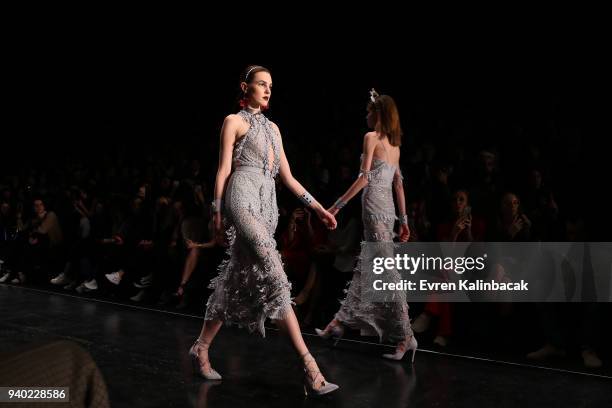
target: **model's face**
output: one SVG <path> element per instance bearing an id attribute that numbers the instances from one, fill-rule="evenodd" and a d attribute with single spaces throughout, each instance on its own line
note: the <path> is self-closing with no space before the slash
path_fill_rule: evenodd
<path id="1" fill-rule="evenodd" d="M 265 108 L 268 106 L 272 90 L 272 80 L 271 76 L 268 72 L 262 71 L 254 74 L 249 84 L 242 82 L 242 89 L 247 95 L 249 106 L 256 108 Z"/>

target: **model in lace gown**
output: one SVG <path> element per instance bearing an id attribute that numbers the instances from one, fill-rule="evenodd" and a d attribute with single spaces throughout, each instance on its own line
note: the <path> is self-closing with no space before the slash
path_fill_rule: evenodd
<path id="1" fill-rule="evenodd" d="M 215 228 L 218 240 L 222 240 L 222 217 L 228 244 L 227 258 L 219 267 L 219 274 L 210 284 L 214 290 L 207 302 L 204 323 L 200 336 L 189 351 L 198 372 L 203 378 L 220 380 L 221 376 L 212 368 L 208 356 L 208 349 L 223 322 L 240 326 L 265 336 L 264 320 L 271 318 L 290 339 L 297 353 L 301 356 L 305 372 L 304 389 L 318 395 L 335 391 L 339 386 L 326 381 L 304 343 L 290 300 L 290 288 L 273 235 L 277 225 L 278 217 L 274 176 L 279 174 L 284 184 L 318 215 L 328 228 L 333 229 L 336 225 L 335 218 L 316 201 L 291 174 L 284 151 L 278 127 L 260 111 L 268 105 L 271 94 L 272 82 L 270 72 L 262 66 L 249 66 L 241 76 L 241 85 L 243 110 L 226 118 L 221 133 L 221 144 L 213 207 Z"/>
<path id="2" fill-rule="evenodd" d="M 378 243 L 381 251 L 392 251 L 392 242 L 395 237 L 394 224 L 397 219 L 393 197 L 393 188 L 395 190 L 399 212 L 400 227 L 399 238 L 401 242 L 407 241 L 410 233 L 405 208 L 403 179 L 399 166 L 401 131 L 397 109 L 391 97 L 377 94 L 372 89 L 367 118 L 369 126 L 375 130 L 365 135 L 361 159 L 361 171 L 357 179 L 344 195 L 339 198 L 329 210 L 334 215 L 353 197 L 362 189 L 362 218 L 364 226 L 364 243 Z M 384 354 L 384 358 L 401 359 L 407 350 L 413 350 L 413 359 L 417 344 L 410 326 L 405 291 L 398 292 L 393 299 L 385 302 L 371 302 L 365 292 L 367 285 L 362 286 L 361 266 L 365 256 L 363 248 L 348 287 L 346 297 L 341 303 L 341 307 L 325 330 L 316 329 L 319 335 L 326 338 L 333 336 L 339 339 L 343 335 L 344 326 L 360 330 L 362 335 L 378 335 L 381 341 L 386 340 L 397 343 L 396 354 Z M 393 270 L 393 279 L 400 279 L 398 272 Z"/>

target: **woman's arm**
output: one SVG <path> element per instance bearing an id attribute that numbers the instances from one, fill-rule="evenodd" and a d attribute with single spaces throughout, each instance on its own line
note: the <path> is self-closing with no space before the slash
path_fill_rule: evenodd
<path id="1" fill-rule="evenodd" d="M 403 183 L 403 177 L 399 168 L 399 166 L 396 170 L 393 181 L 393 185 L 395 193 L 396 201 L 400 217 L 406 214 L 406 210 L 405 195 Z"/>
<path id="2" fill-rule="evenodd" d="M 394 175 L 393 184 L 394 189 L 396 198 L 396 202 L 398 207 L 400 227 L 399 230 L 399 238 L 401 242 L 407 242 L 410 236 L 410 231 L 408 225 L 408 218 L 406 210 L 405 195 L 403 183 L 403 178 L 398 162 L 398 166 Z"/>
<path id="3" fill-rule="evenodd" d="M 225 118 L 221 131 L 220 141 L 219 162 L 215 181 L 214 196 L 215 199 L 223 199 L 228 179 L 231 173 L 233 146 L 235 142 L 241 119 L 236 115 L 230 115 Z"/>
<path id="4" fill-rule="evenodd" d="M 364 136 L 363 149 L 363 153 L 364 157 L 362 162 L 362 166 L 359 174 L 357 178 L 344 194 L 339 198 L 329 210 L 334 216 L 338 211 L 338 210 L 344 206 L 368 184 L 370 170 L 377 141 L 377 136 L 375 132 L 369 132 Z"/>
<path id="5" fill-rule="evenodd" d="M 221 216 L 222 204 L 227 184 L 232 168 L 232 159 L 233 147 L 237 137 L 238 132 L 242 119 L 236 115 L 230 115 L 225 118 L 221 131 L 220 140 L 219 161 L 218 168 L 215 180 L 213 208 L 213 214 L 215 233 L 217 239 L 222 241 L 222 223 Z"/>

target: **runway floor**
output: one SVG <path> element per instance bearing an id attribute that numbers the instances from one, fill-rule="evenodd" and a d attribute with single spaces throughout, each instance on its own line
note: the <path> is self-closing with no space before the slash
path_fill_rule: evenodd
<path id="1" fill-rule="evenodd" d="M 7 352 L 29 343 L 62 339 L 76 342 L 90 353 L 104 375 L 113 407 L 293 407 L 302 406 L 375 407 L 561 407 L 612 407 L 612 377 L 440 353 L 430 350 L 418 350 L 414 366 L 409 361 L 391 362 L 379 358 L 382 353 L 391 351 L 392 347 L 359 341 L 343 340 L 336 347 L 310 334 L 306 334 L 306 341 L 328 379 L 339 384 L 342 388 L 332 395 L 317 399 L 304 397 L 301 384 L 302 374 L 298 361 L 286 340 L 270 327 L 265 339 L 236 328 L 222 328 L 211 350 L 211 361 L 224 378 L 220 383 L 207 382 L 193 375 L 187 350 L 199 332 L 202 322 L 201 316 L 193 316 L 6 285 L 0 285 L 0 351 Z"/>

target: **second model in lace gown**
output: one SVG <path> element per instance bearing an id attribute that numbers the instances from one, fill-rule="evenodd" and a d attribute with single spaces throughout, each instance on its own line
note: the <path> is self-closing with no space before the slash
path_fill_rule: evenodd
<path id="1" fill-rule="evenodd" d="M 277 226 L 278 216 L 274 176 L 279 172 L 280 137 L 268 119 L 261 113 L 254 114 L 244 110 L 238 113 L 250 126 L 249 131 L 235 144 L 232 157 L 234 170 L 228 182 L 225 194 L 224 219 L 229 246 L 227 252 L 228 258 L 221 263 L 218 276 L 212 280 L 210 286 L 214 291 L 207 302 L 205 320 L 216 319 L 247 328 L 252 332 L 257 331 L 265 337 L 264 323 L 267 318 L 280 319 L 291 306 L 290 293 L 291 285 L 287 279 L 273 235 Z"/>
<path id="2" fill-rule="evenodd" d="M 369 181 L 362 193 L 362 218 L 364 226 L 364 240 L 361 252 L 350 283 L 347 290 L 347 295 L 334 318 L 343 325 L 360 330 L 362 335 L 378 335 L 380 340 L 401 341 L 412 334 L 408 314 L 408 307 L 404 291 L 399 291 L 393 301 L 381 302 L 371 302 L 368 295 L 362 291 L 368 290 L 368 285 L 362 285 L 362 279 L 361 270 L 365 252 L 363 248 L 364 244 L 381 243 L 380 247 L 381 251 L 392 251 L 392 244 L 395 234 L 393 229 L 396 218 L 393 197 L 393 182 L 395 177 L 402 178 L 399 168 L 379 158 L 373 158 L 370 171 L 364 173 Z M 394 278 L 399 280 L 399 274 Z"/>

